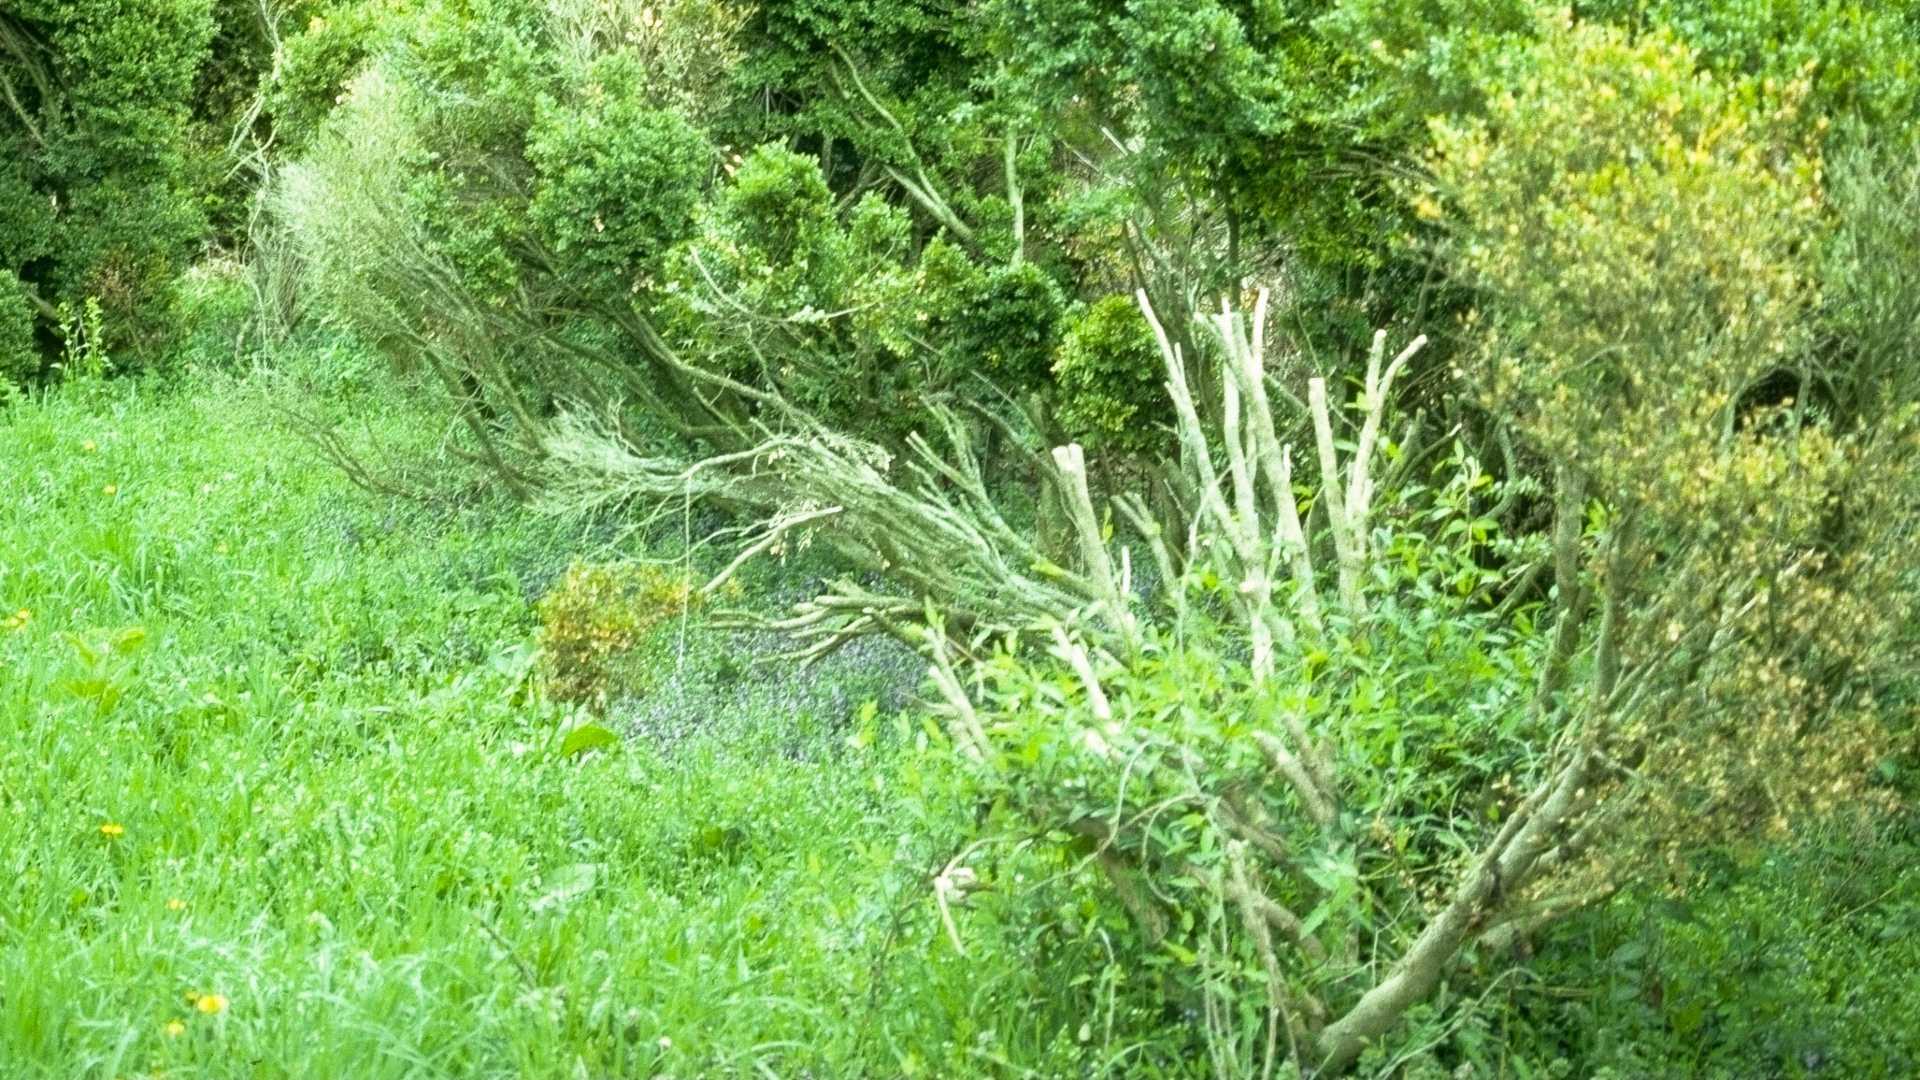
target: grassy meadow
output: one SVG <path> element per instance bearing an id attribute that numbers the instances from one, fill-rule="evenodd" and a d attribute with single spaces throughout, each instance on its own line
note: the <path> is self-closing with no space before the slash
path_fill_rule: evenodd
<path id="1" fill-rule="evenodd" d="M 685 561 L 678 521 L 638 538 L 533 513 L 480 492 L 427 505 L 364 492 L 287 431 L 279 381 L 199 375 L 174 384 L 80 381 L 17 404 L 0 419 L 0 732 L 0 1076 L 27 1077 L 1179 1076 L 1205 1067 L 1180 1055 L 1193 1018 L 1150 1011 L 1118 967 L 1021 927 L 1076 902 L 1072 881 L 1035 879 L 962 913 L 966 953 L 949 941 L 927 888 L 952 829 L 937 756 L 923 753 L 901 657 L 857 654 L 807 673 L 752 662 L 766 647 L 691 612 L 656 626 L 621 677 L 633 696 L 602 718 L 622 740 L 590 752 L 564 752 L 583 715 L 542 693 L 537 602 L 581 553 Z M 1845 837 L 1772 852 L 1687 908 L 1624 906 L 1589 916 L 1537 977 L 1583 988 L 1543 999 L 1497 980 L 1470 1012 L 1443 997 L 1429 1019 L 1503 1076 L 1587 1075 L 1568 1063 L 1618 1062 L 1618 1075 L 1749 1075 L 1740 1066 L 1801 1062 L 1800 1075 L 1893 1075 L 1915 1057 L 1910 972 L 1918 918 L 1912 838 L 1860 848 Z M 336 399 L 396 460 L 445 469 L 437 427 L 386 395 L 357 391 Z M 748 579 L 761 599 L 804 586 L 809 567 L 772 565 Z"/>
<path id="2" fill-rule="evenodd" d="M 0 416 L 0 808 L 0 1074 L 9 1077 L 463 1077 L 856 1074 L 876 1065 L 907 1075 L 940 1062 L 1035 1056 L 1063 1021 L 1033 1008 L 1047 974 L 1012 954 L 994 972 L 952 952 L 919 901 L 933 851 L 902 801 L 911 778 L 891 764 L 897 743 L 852 666 L 811 676 L 840 682 L 808 695 L 719 659 L 730 634 L 667 626 L 641 662 L 696 723 L 677 737 L 562 755 L 569 714 L 538 691 L 534 599 L 592 538 L 491 498 L 428 507 L 365 494 L 284 430 L 272 390 L 207 378 L 155 390 L 127 382 L 69 385 Z M 432 460 L 436 427 L 386 400 L 362 402 L 393 451 Z"/>
<path id="3" fill-rule="evenodd" d="M 0 1080 L 645 1080 L 1006 1077 L 1010 1080 L 1901 1080 L 1920 1068 L 1920 8 L 1858 0 L 1299 0 L 0 0 Z"/>

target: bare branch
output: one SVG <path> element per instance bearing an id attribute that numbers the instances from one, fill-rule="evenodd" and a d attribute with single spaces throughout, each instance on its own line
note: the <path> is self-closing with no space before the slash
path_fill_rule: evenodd
<path id="1" fill-rule="evenodd" d="M 1564 464 L 1556 472 L 1557 493 L 1553 545 L 1557 613 L 1553 643 L 1542 665 L 1534 702 L 1535 714 L 1545 715 L 1552 706 L 1552 699 L 1564 686 L 1581 637 L 1587 598 L 1581 580 L 1582 549 L 1581 542 L 1585 521 L 1587 484 L 1584 476 Z"/>
<path id="2" fill-rule="evenodd" d="M 903 125 L 867 87 L 854 61 L 837 42 L 829 45 L 843 63 L 858 94 L 900 138 L 913 164 L 916 177 L 910 178 L 892 165 L 884 166 L 888 175 L 964 243 L 971 245 L 976 241 L 974 231 L 960 219 L 948 201 L 941 197 L 908 133 Z"/>
<path id="3" fill-rule="evenodd" d="M 1268 1038 L 1262 1077 L 1270 1077 L 1273 1071 L 1278 1033 L 1285 1028 L 1290 1058 L 1297 1073 L 1302 1065 L 1300 1047 L 1309 1034 L 1287 1006 L 1287 989 L 1274 948 L 1269 927 L 1272 917 L 1262 906 L 1278 911 L 1281 919 L 1291 919 L 1291 915 L 1269 901 L 1253 887 L 1247 875 L 1243 850 L 1237 846 L 1230 846 L 1227 853 L 1228 875 L 1224 883 L 1225 893 L 1240 904 L 1245 928 L 1254 940 L 1256 951 L 1261 959 L 1268 986 Z M 1298 937 L 1305 938 L 1296 919 L 1292 924 Z"/>
<path id="4" fill-rule="evenodd" d="M 1285 777 L 1299 795 L 1310 817 L 1323 828 L 1331 827 L 1337 817 L 1337 812 L 1329 796 L 1297 756 L 1276 736 L 1269 732 L 1255 731 L 1252 738 L 1275 769 Z"/>
<path id="5" fill-rule="evenodd" d="M 1383 980 L 1374 985 L 1347 1013 L 1321 1031 L 1315 1046 L 1322 1070 L 1335 1073 L 1349 1067 L 1366 1045 L 1398 1023 L 1407 1010 L 1430 994 L 1488 906 L 1500 898 L 1503 882 L 1518 879 L 1547 846 L 1549 836 L 1563 823 L 1590 766 L 1591 756 L 1579 751 L 1565 767 L 1541 783 L 1477 857 L 1473 867 Z"/>

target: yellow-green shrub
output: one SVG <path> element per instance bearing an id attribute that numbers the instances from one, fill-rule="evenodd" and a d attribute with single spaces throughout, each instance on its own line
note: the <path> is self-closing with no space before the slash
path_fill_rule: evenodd
<path id="1" fill-rule="evenodd" d="M 659 567 L 627 563 L 575 562 L 537 605 L 544 670 L 550 695 L 559 700 L 602 707 L 619 687 L 620 661 L 640 645 L 657 625 L 687 612 L 697 599 L 687 580 Z"/>
<path id="2" fill-rule="evenodd" d="M 1819 250 L 1833 242 L 1820 155 L 1806 140 L 1823 125 L 1803 115 L 1812 68 L 1791 82 L 1725 78 L 1702 68 L 1695 53 L 1663 30 L 1641 36 L 1561 17 L 1491 92 L 1485 119 L 1436 127 L 1437 196 L 1417 209 L 1454 229 L 1453 271 L 1481 297 L 1478 374 L 1485 403 L 1554 466 L 1563 531 L 1556 533 L 1556 590 L 1601 612 L 1591 667 L 1610 688 L 1589 698 L 1616 761 L 1632 763 L 1613 780 L 1636 801 L 1596 874 L 1622 876 L 1633 859 L 1683 866 L 1685 846 L 1734 838 L 1869 804 L 1871 770 L 1888 743 L 1884 690 L 1901 670 L 1920 465 L 1920 412 L 1908 392 L 1853 396 L 1844 413 L 1815 406 L 1810 388 L 1835 385 L 1818 340 Z M 1862 350 L 1845 377 L 1901 387 L 1903 356 Z M 1798 385 L 1774 413 L 1762 388 Z M 1586 594 L 1573 592 L 1584 572 L 1596 577 Z"/>
<path id="3" fill-rule="evenodd" d="M 1488 404 L 1513 419 L 1529 438 L 1613 488 L 1664 489 L 1674 462 L 1716 452 L 1727 427 L 1727 408 L 1752 382 L 1799 359 L 1815 290 L 1809 253 L 1821 224 L 1821 160 L 1800 141 L 1797 107 L 1808 87 L 1722 79 L 1701 68 L 1690 48 L 1663 31 L 1635 37 L 1614 27 L 1560 21 L 1490 91 L 1486 117 L 1461 124 L 1437 124 L 1433 171 L 1452 214 L 1431 200 L 1415 204 L 1425 217 L 1453 219 L 1453 273 L 1483 298 L 1478 330 Z"/>

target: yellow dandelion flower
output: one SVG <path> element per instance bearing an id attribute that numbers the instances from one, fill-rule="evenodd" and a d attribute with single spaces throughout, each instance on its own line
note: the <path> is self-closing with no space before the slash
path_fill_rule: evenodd
<path id="1" fill-rule="evenodd" d="M 99 832 L 108 839 L 116 839 L 124 835 L 125 830 L 123 826 L 117 823 L 109 822 L 99 825 Z"/>
<path id="2" fill-rule="evenodd" d="M 197 996 L 193 1003 L 194 1007 L 203 1014 L 212 1015 L 222 1013 L 228 1008 L 229 1002 L 225 996 L 215 993 L 210 993 Z"/>
<path id="3" fill-rule="evenodd" d="M 185 900 L 177 898 L 170 898 L 166 903 L 167 910 L 177 912 L 184 910 L 186 906 Z"/>
<path id="4" fill-rule="evenodd" d="M 112 497 L 116 495 L 118 490 L 117 485 L 111 484 L 103 485 L 102 494 L 108 497 Z"/>
<path id="5" fill-rule="evenodd" d="M 182 1035 L 186 1032 L 186 1025 L 178 1019 L 168 1021 L 163 1029 L 165 1035 L 171 1038 L 176 1038 Z"/>

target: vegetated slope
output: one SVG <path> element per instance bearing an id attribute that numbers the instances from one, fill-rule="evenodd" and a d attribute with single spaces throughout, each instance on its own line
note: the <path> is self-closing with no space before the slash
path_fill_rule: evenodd
<path id="1" fill-rule="evenodd" d="M 829 717 L 786 708 L 732 719 L 728 736 L 562 757 L 559 714 L 529 685 L 534 593 L 559 572 L 569 541 L 556 526 L 499 503 L 433 511 L 364 495 L 276 424 L 270 396 L 239 382 L 196 380 L 161 393 L 127 383 L 73 385 L 0 414 L 0 1056 L 2 1076 L 423 1077 L 748 1074 L 756 1067 L 839 1076 L 981 1050 L 1035 1060 L 1062 1020 L 1030 1009 L 1048 975 L 1011 949 L 998 969 L 955 956 L 923 903 L 926 853 L 903 841 L 898 772 Z M 381 400 L 377 431 L 414 454 L 431 453 L 432 426 Z"/>
<path id="2" fill-rule="evenodd" d="M 861 703 L 899 684 L 897 657 L 851 657 L 809 690 L 787 673 L 755 674 L 735 649 L 765 646 L 696 625 L 670 627 L 641 655 L 640 693 L 609 712 L 623 745 L 570 759 L 559 751 L 567 716 L 535 690 L 536 598 L 586 540 L 498 500 L 429 509 L 361 493 L 279 426 L 274 392 L 240 380 L 198 377 L 173 387 L 83 381 L 0 413 L 0 1077 L 500 1077 L 672 1075 L 1196 1075 L 1191 1018 L 1147 1009 L 1142 976 L 1050 930 L 1090 909 L 1063 868 L 1009 857 L 1028 880 L 955 911 L 969 954 L 955 952 L 932 904 L 929 876 L 954 853 L 937 764 Z M 1543 981 L 1598 989 L 1542 998 L 1511 979 L 1464 983 L 1419 1020 L 1429 1050 L 1402 1061 L 1393 1075 L 1652 1075 L 1904 1075 L 1917 1050 L 1908 1027 L 1920 908 L 1911 828 L 1874 840 L 1839 834 L 1745 857 L 1761 866 L 1675 904 L 1636 896 L 1588 916 L 1538 961 Z M 431 462 L 437 431 L 394 398 L 353 399 L 400 458 Z"/>

